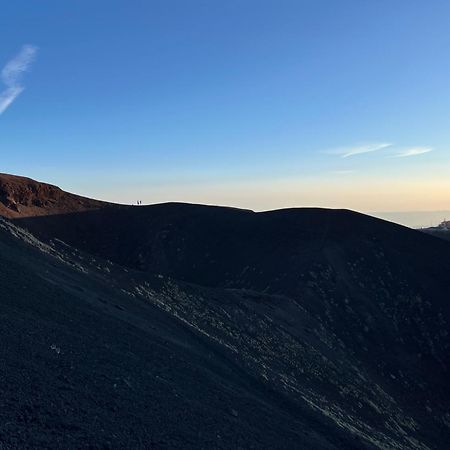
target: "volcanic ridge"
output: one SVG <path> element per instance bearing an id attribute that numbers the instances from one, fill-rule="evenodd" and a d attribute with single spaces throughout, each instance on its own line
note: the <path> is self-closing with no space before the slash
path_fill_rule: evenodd
<path id="1" fill-rule="evenodd" d="M 450 277 L 450 242 L 348 210 L 297 208 L 260 213 L 239 209 L 178 203 L 133 207 L 87 199 L 26 178 L 0 174 L 0 261 L 1 358 L 0 448 L 214 448 L 447 450 L 450 446 Z"/>

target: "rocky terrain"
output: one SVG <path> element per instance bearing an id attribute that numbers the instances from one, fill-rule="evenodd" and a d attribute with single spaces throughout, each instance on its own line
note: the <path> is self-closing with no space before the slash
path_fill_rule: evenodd
<path id="1" fill-rule="evenodd" d="M 71 213 L 108 207 L 108 203 L 86 198 L 65 192 L 55 186 L 45 183 L 41 183 L 25 177 L 14 176 L 0 173 L 0 215 L 9 218 Z"/>
<path id="2" fill-rule="evenodd" d="M 450 281 L 448 274 L 450 243 L 406 228 L 346 210 L 296 209 L 259 213 L 243 210 L 172 203 L 145 207 L 128 207 L 90 203 L 80 200 L 93 207 L 56 214 L 17 213 L 12 220 L 0 220 L 0 301 L 2 353 L 1 379 L 0 442 L 4 448 L 293 448 L 320 449 L 450 449 Z"/>

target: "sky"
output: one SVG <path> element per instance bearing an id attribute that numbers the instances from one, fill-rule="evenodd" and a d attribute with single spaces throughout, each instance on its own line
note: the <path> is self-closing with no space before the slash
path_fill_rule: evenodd
<path id="1" fill-rule="evenodd" d="M 346 208 L 367 212 L 450 210 L 450 3 L 446 0 L 255 0 L 71 0 L 18 0 L 3 3 L 0 18 L 0 171 L 32 177 L 83 195 L 122 203 L 180 201 L 228 205 L 259 210 L 299 206 Z"/>

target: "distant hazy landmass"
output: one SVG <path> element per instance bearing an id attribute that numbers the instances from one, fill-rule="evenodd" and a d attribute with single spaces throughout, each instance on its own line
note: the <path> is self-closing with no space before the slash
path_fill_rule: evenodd
<path id="1" fill-rule="evenodd" d="M 450 220 L 450 210 L 445 210 L 443 211 L 420 211 L 398 212 L 374 212 L 368 213 L 369 215 L 393 222 L 413 228 L 425 228 L 438 226 L 443 220 Z"/>

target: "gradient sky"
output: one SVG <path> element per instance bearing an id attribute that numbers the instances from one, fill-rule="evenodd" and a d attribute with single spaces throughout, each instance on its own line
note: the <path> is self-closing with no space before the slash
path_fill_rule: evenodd
<path id="1" fill-rule="evenodd" d="M 104 199 L 129 203 L 139 199 L 149 203 L 172 200 L 241 206 L 259 210 L 290 206 L 344 207 L 365 211 L 450 210 L 450 2 L 446 0 L 220 0 L 73 0 L 16 0 L 2 3 L 0 19 L 0 138 L 1 172 L 20 174 L 59 185 L 69 191 Z"/>

